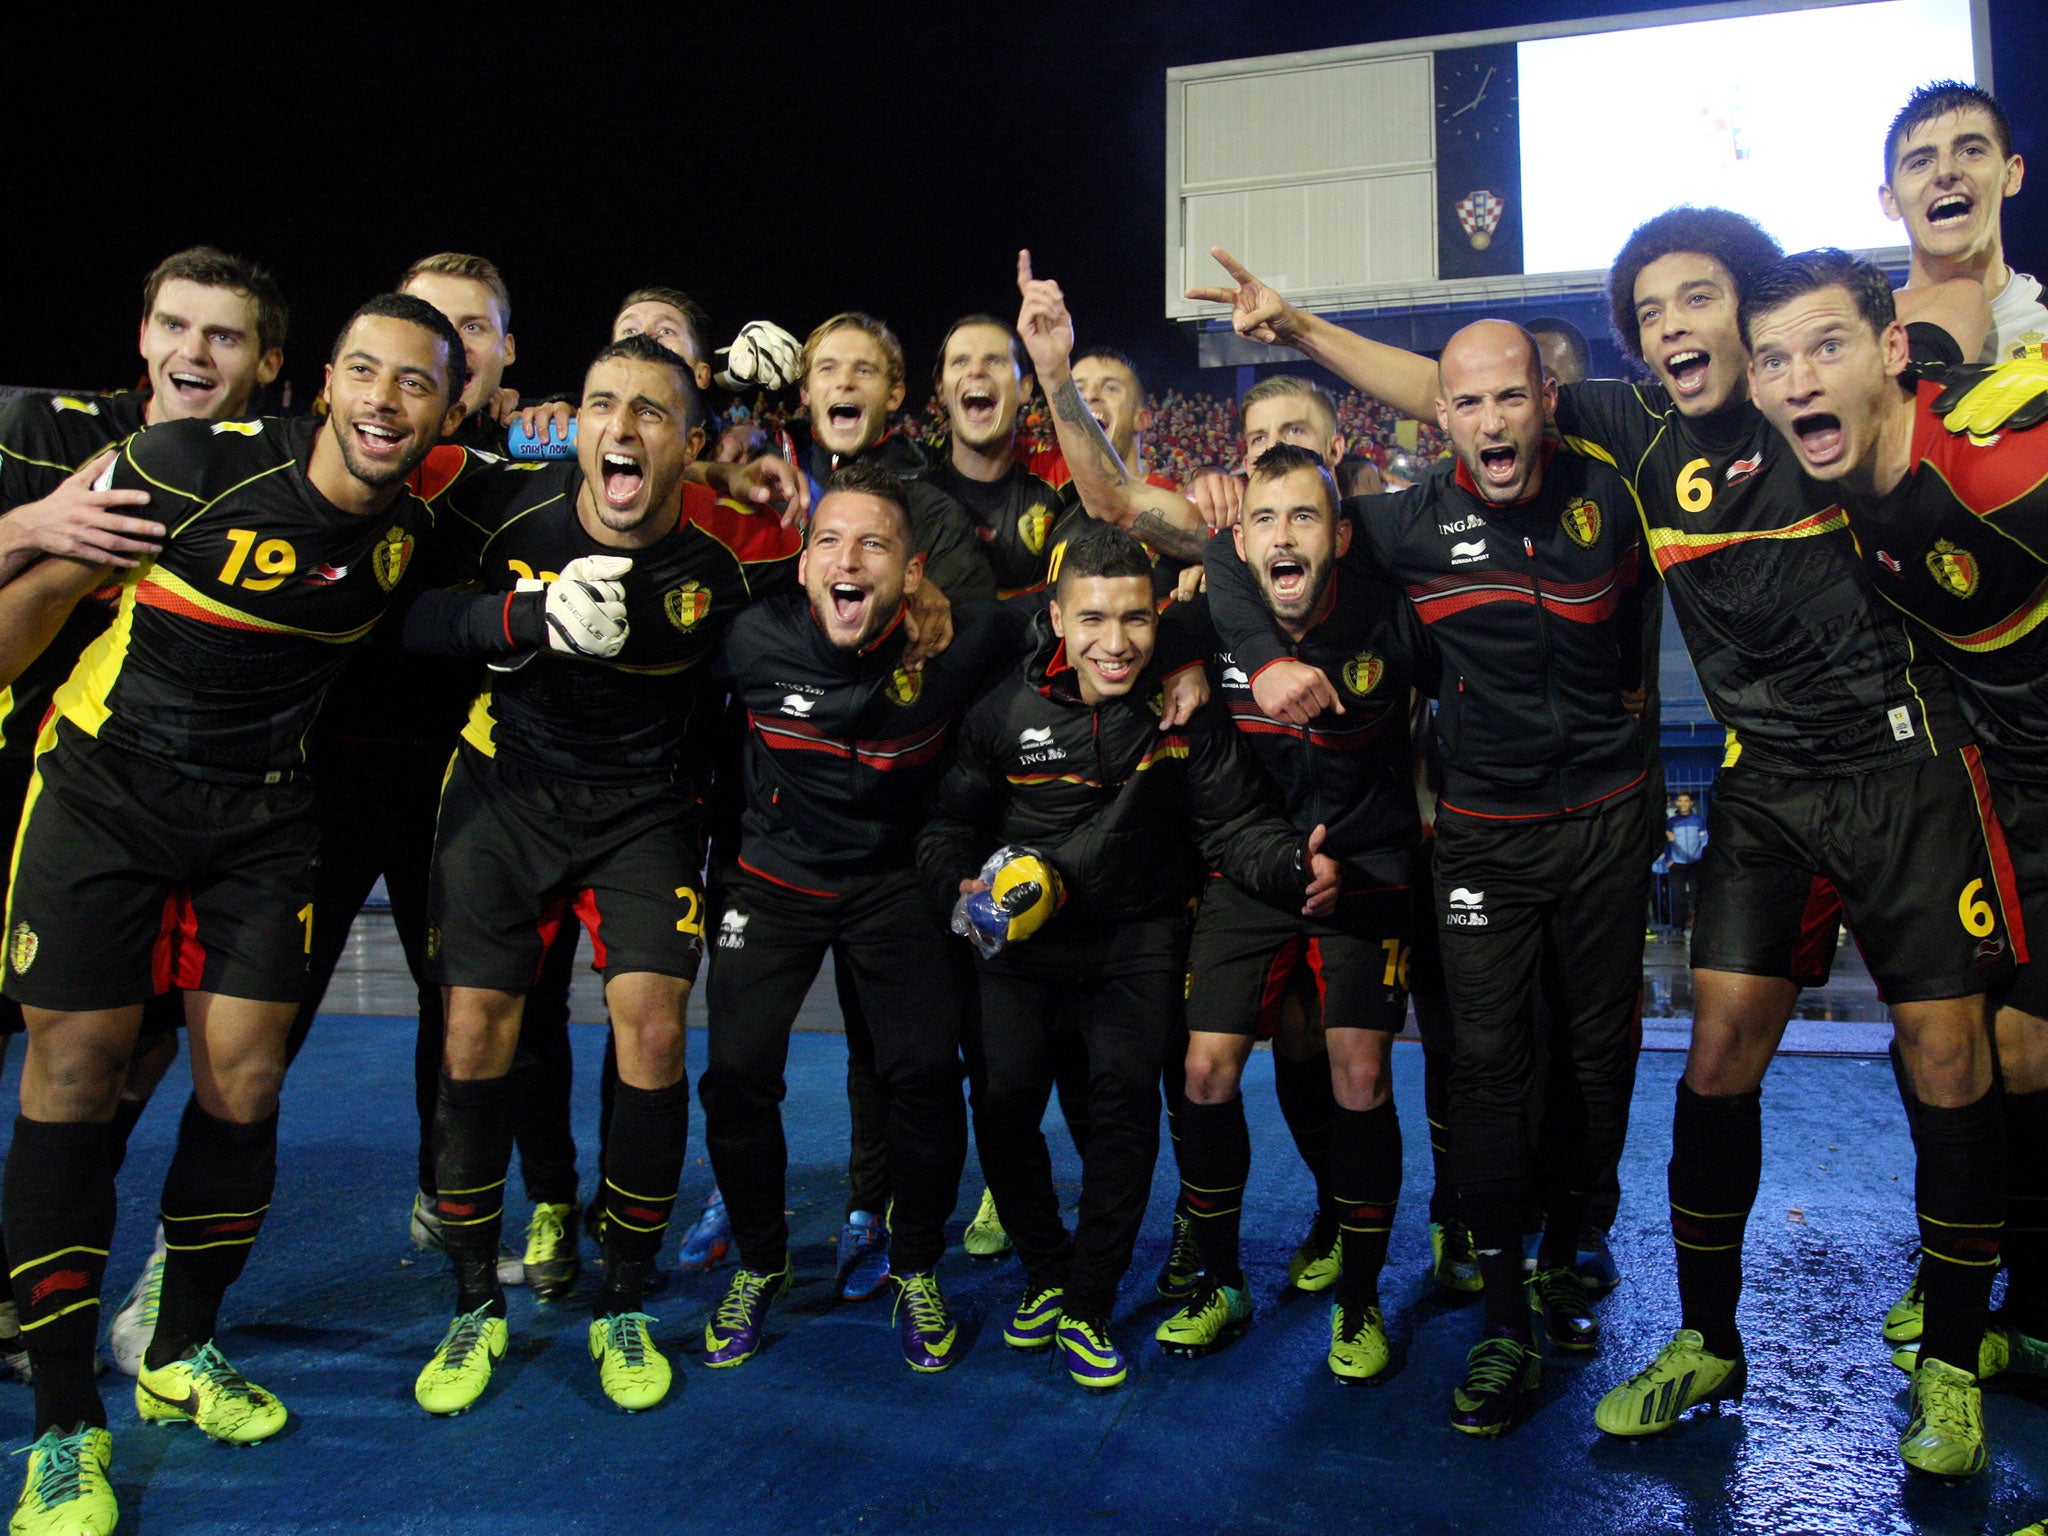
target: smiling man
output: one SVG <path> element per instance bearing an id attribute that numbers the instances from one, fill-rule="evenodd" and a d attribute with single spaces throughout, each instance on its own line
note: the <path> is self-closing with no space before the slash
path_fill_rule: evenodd
<path id="1" fill-rule="evenodd" d="M 700 778 L 683 754 L 696 712 L 709 707 L 701 664 L 744 605 L 791 580 L 797 540 L 772 514 L 751 512 L 684 478 L 703 441 L 700 404 L 687 364 L 647 336 L 631 336 L 601 350 L 585 378 L 575 459 L 462 478 L 438 502 L 482 593 L 424 593 L 407 614 L 406 643 L 416 649 L 495 658 L 444 784 L 428 903 L 428 978 L 448 988 L 446 1041 L 434 1127 L 438 1216 L 457 1285 L 455 1317 L 414 1391 L 430 1413 L 460 1413 L 481 1395 L 506 1344 L 505 1304 L 495 1265 L 513 1123 L 510 1078 L 526 1000 L 556 929 L 574 917 L 589 931 L 605 990 L 620 1075 L 604 1162 L 604 1278 L 588 1336 L 604 1392 L 624 1409 L 647 1409 L 666 1395 L 672 1378 L 641 1305 L 680 1179 L 687 1125 L 682 1015 L 702 949 Z"/>
<path id="2" fill-rule="evenodd" d="M 1053 1350 L 1078 1386 L 1105 1391 L 1125 1381 L 1128 1368 L 1108 1329 L 1119 1283 L 1130 1262 L 1158 1150 L 1159 1078 L 1184 995 L 1187 903 L 1200 878 L 1194 854 L 1284 913 L 1323 912 L 1335 901 L 1339 870 L 1321 851 L 1326 828 L 1298 829 L 1274 814 L 1264 782 L 1220 710 L 1206 709 L 1164 736 L 1150 557 L 1128 532 L 1091 520 L 1069 542 L 1035 652 L 968 711 L 917 850 L 920 868 L 935 906 L 961 905 L 953 927 L 975 938 L 979 1011 L 970 1015 L 968 1051 L 978 1155 L 1025 1270 L 1023 1290 L 1003 1336 L 1017 1350 Z M 1091 1096 L 1079 1215 L 1071 1235 L 1063 1223 L 1040 1124 L 1052 1084 L 1052 1036 L 1077 1029 L 1086 1046 Z"/>
<path id="3" fill-rule="evenodd" d="M 1904 613 L 1953 675 L 1978 740 L 2001 841 L 2021 911 L 2005 906 L 2019 948 L 2022 912 L 2048 923 L 2048 651 L 2037 625 L 2048 561 L 2048 433 L 2007 431 L 1983 441 L 1949 435 L 1933 410 L 1934 384 L 1914 385 L 1907 370 L 1907 346 L 1883 272 L 1836 250 L 1791 256 L 1754 286 L 1743 311 L 1758 405 L 1795 450 L 1802 469 L 1845 499 L 1878 592 Z M 1914 1374 L 1915 1436 L 1942 1421 L 1945 1397 L 1972 1434 L 1953 1434 L 1962 1472 L 1983 1457 L 1983 1428 L 1970 1375 L 1994 1368 L 2025 1376 L 2048 1375 L 2048 1034 L 2048 967 L 2023 962 L 2010 987 L 1994 995 L 1998 1089 L 1986 1073 L 1979 1017 L 1963 1021 L 1948 1048 L 1976 1069 L 1914 1107 L 1923 1231 L 1919 1286 L 1928 1309 Z M 1992 1269 L 1984 1258 L 2000 1242 L 1997 1150 L 1963 1133 L 1995 1122 L 2001 1088 L 2005 1121 L 2004 1251 L 2009 1280 L 1999 1327 L 1976 1349 Z M 1957 908 L 1967 928 L 1982 891 Z M 1953 835 L 1970 842 L 1974 828 L 1958 816 Z M 1963 747 L 1961 757 L 1975 770 L 1976 748 Z"/>
<path id="4" fill-rule="evenodd" d="M 964 986 L 960 957 L 919 895 L 913 841 L 927 813 L 952 719 L 1017 643 L 1008 607 L 967 613 L 951 646 L 917 671 L 907 669 L 906 613 L 924 574 L 906 485 L 872 455 L 835 472 L 815 509 L 801 565 L 802 588 L 747 611 L 726 639 L 724 664 L 747 718 L 742 825 L 736 856 L 715 873 L 716 938 L 707 990 L 711 1062 L 700 1084 L 708 1146 L 742 1261 L 704 1333 L 706 1366 L 739 1367 L 762 1347 L 769 1307 L 791 1284 L 782 1105 L 789 1030 L 827 952 L 856 999 L 886 1103 L 882 1138 L 895 1204 L 891 1252 L 899 1349 L 911 1370 L 937 1373 L 959 1359 L 957 1330 L 935 1273 L 965 1156 L 966 1122 L 958 1084 Z M 835 363 L 811 371 L 813 409 L 830 413 Z"/>
<path id="5" fill-rule="evenodd" d="M 116 619 L 59 690 L 40 744 L 9 899 L 6 991 L 27 1014 L 30 1041 L 3 1197 L 17 1299 L 35 1376 L 37 1440 L 15 1530 L 110 1530 L 116 1511 L 105 1473 L 112 1449 L 92 1371 L 101 1275 L 116 1212 L 107 1127 L 146 999 L 169 984 L 184 988 L 194 1083 L 161 1199 L 168 1248 L 159 1315 L 135 1391 L 144 1420 L 188 1420 L 213 1437 L 246 1444 L 275 1434 L 287 1417 L 277 1398 L 243 1378 L 213 1344 L 219 1307 L 261 1228 L 274 1181 L 279 1083 L 304 970 L 317 834 L 302 746 L 328 684 L 388 604 L 431 517 L 405 481 L 429 450 L 459 423 L 464 366 L 459 340 L 438 312 L 415 298 L 387 294 L 360 309 L 338 338 L 326 381 L 332 412 L 322 421 L 165 422 L 131 437 L 103 481 L 116 490 L 146 487 L 169 532 L 161 554 L 121 577 Z M 13 677 L 79 598 L 114 574 L 105 564 L 49 559 L 0 592 L 0 676 Z M 76 901 L 82 881 L 96 892 L 88 915 Z"/>
<path id="6" fill-rule="evenodd" d="M 1984 363 L 2048 355 L 2048 315 L 2039 281 L 2006 265 L 2002 231 L 2002 204 L 2021 189 L 2025 162 L 2012 151 L 2010 129 L 2002 109 L 1987 91 L 1957 81 L 1940 81 L 1916 90 L 1890 125 L 1885 144 L 1885 180 L 1878 192 L 1885 215 L 1902 223 L 1913 252 L 1905 293 L 1959 278 L 1981 285 L 1991 305 L 1991 328 L 1978 359 Z"/>

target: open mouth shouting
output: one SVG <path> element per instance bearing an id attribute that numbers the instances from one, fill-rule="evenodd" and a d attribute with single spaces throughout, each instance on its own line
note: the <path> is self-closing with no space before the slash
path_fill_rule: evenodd
<path id="1" fill-rule="evenodd" d="M 1833 465 L 1842 459 L 1846 444 L 1840 418 L 1830 413 L 1816 412 L 1795 417 L 1791 425 L 1802 457 L 1809 468 L 1817 469 Z"/>
<path id="2" fill-rule="evenodd" d="M 1298 604 L 1307 596 L 1310 577 L 1308 569 L 1304 563 L 1292 555 L 1277 555 L 1268 560 L 1266 567 L 1267 583 L 1274 601 L 1281 606 L 1290 607 Z"/>
<path id="3" fill-rule="evenodd" d="M 865 414 L 857 402 L 843 400 L 829 405 L 825 412 L 825 421 L 836 433 L 849 434 L 858 432 Z"/>
<path id="4" fill-rule="evenodd" d="M 622 451 L 608 450 L 601 458 L 602 494 L 606 505 L 617 510 L 628 510 L 638 501 L 645 484 L 645 468 L 635 457 Z"/>
<path id="5" fill-rule="evenodd" d="M 1938 232 L 1958 230 L 1967 226 L 1974 206 L 1972 200 L 1962 193 L 1950 193 L 1938 197 L 1928 206 L 1925 217 L 1930 230 Z"/>
<path id="6" fill-rule="evenodd" d="M 1519 464 L 1519 451 L 1513 444 L 1480 446 L 1478 457 L 1482 478 L 1490 486 L 1497 488 L 1510 488 L 1516 481 Z"/>
<path id="7" fill-rule="evenodd" d="M 958 402 L 961 425 L 977 434 L 985 434 L 995 427 L 1000 409 L 995 391 L 984 385 L 971 384 L 962 389 L 958 397 Z"/>
<path id="8" fill-rule="evenodd" d="M 849 630 L 858 630 L 864 623 L 872 596 L 872 590 L 852 581 L 835 581 L 827 588 L 833 619 L 839 627 Z"/>
<path id="9" fill-rule="evenodd" d="M 1691 348 L 1672 353 L 1663 362 L 1672 392 L 1682 398 L 1697 396 L 1706 386 L 1711 359 L 1710 354 L 1701 349 Z"/>

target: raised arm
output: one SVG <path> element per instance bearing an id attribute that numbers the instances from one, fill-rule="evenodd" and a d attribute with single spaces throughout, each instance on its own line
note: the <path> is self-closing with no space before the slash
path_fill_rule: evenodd
<path id="1" fill-rule="evenodd" d="M 1238 334 L 1259 344 L 1294 348 L 1363 391 L 1408 416 L 1434 424 L 1438 382 L 1436 364 L 1428 358 L 1360 336 L 1323 318 L 1297 309 L 1220 247 L 1211 247 L 1211 253 L 1232 279 L 1232 286 L 1187 288 L 1187 298 L 1231 306 L 1233 327 Z"/>
<path id="2" fill-rule="evenodd" d="M 1125 466 L 1075 388 L 1069 365 L 1075 332 L 1058 283 L 1033 277 L 1029 250 L 1018 252 L 1018 283 L 1022 300 L 1017 328 L 1031 356 L 1040 386 L 1050 405 L 1057 438 L 1083 505 L 1092 517 L 1121 526 L 1156 550 L 1185 563 L 1199 563 L 1208 540 L 1208 525 L 1188 498 L 1144 481 Z"/>

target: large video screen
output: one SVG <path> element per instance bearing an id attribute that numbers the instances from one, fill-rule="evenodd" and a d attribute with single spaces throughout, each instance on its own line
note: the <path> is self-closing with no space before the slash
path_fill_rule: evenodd
<path id="1" fill-rule="evenodd" d="M 1831 244 L 1854 249 L 1904 245 L 1901 227 L 1883 217 L 1878 201 L 1884 135 L 1892 117 L 1915 88 L 1935 79 L 1975 80 L 1969 0 L 1880 0 L 1870 3 L 1526 41 L 1517 44 L 1523 269 L 1530 274 L 1603 269 L 1637 223 L 1678 202 L 1725 205 L 1756 217 L 1788 250 Z"/>

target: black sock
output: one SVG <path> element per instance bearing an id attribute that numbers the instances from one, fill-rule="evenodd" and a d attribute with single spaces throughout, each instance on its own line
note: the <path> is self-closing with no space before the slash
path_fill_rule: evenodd
<path id="1" fill-rule="evenodd" d="M 600 1316 L 641 1310 L 647 1268 L 659 1252 L 675 1201 L 686 1150 L 688 1119 L 688 1086 L 686 1081 L 652 1091 L 621 1083 L 616 1087 L 612 1128 L 605 1161 L 605 1282 L 594 1311 Z"/>
<path id="2" fill-rule="evenodd" d="M 97 1123 L 42 1123 L 18 1116 L 0 1195 L 0 1221 L 10 1236 L 13 1291 L 31 1361 L 36 1432 L 83 1423 L 104 1427 L 107 1418 L 94 1382 L 94 1354 L 100 1319 L 100 1292 L 115 1220 L 114 1184 L 106 1154 L 106 1126 Z"/>
<path id="3" fill-rule="evenodd" d="M 108 1128 L 108 1155 L 111 1173 L 116 1176 L 125 1162 L 132 1133 L 148 1104 L 148 1100 L 135 1100 L 123 1096 L 117 1100 L 115 1114 Z"/>
<path id="4" fill-rule="evenodd" d="M 1378 1305 L 1378 1280 L 1385 1261 L 1390 1229 L 1399 1197 L 1402 1174 L 1401 1139 L 1396 1106 L 1392 1099 L 1369 1112 L 1336 1108 L 1331 1133 L 1331 1182 L 1339 1213 L 1343 1268 L 1336 1288 L 1336 1299 L 1350 1308 Z"/>
<path id="5" fill-rule="evenodd" d="M 1526 1344 L 1533 1342 L 1519 1225 L 1512 1222 L 1489 1228 L 1475 1215 L 1472 1224 L 1475 1258 L 1482 1278 L 1486 1336 L 1512 1337 Z"/>
<path id="6" fill-rule="evenodd" d="M 1733 1359 L 1742 1353 L 1736 1314 L 1742 1282 L 1742 1247 L 1747 1220 L 1758 1191 L 1762 1157 L 1760 1092 L 1720 1096 L 1697 1095 L 1681 1079 L 1673 1121 L 1673 1149 L 1668 1171 L 1670 1217 L 1675 1244 L 1683 1326 L 1701 1333 L 1708 1353 Z"/>
<path id="7" fill-rule="evenodd" d="M 1277 1049 L 1273 1053 L 1276 1096 L 1299 1153 L 1315 1182 L 1319 1212 L 1333 1213 L 1329 1162 L 1331 1126 L 1336 1108 L 1327 1053 L 1319 1053 L 1305 1061 L 1290 1061 Z"/>
<path id="8" fill-rule="evenodd" d="M 155 1370 L 213 1339 L 220 1305 L 228 1288 L 239 1276 L 268 1209 L 275 1181 L 277 1113 L 249 1125 L 214 1118 L 194 1100 L 188 1102 L 162 1195 L 161 1213 L 167 1250 L 157 1327 L 145 1355 L 145 1366 Z"/>
<path id="9" fill-rule="evenodd" d="M 1920 1358 L 1940 1360 L 1976 1375 L 1980 1344 L 1988 1319 L 1989 1295 L 1998 1264 L 2000 1229 L 2005 1211 L 2005 1139 L 2002 1096 L 1995 1086 L 1974 1103 L 1956 1109 L 1919 1104 L 1916 1197 L 1922 1241 L 1921 1281 L 1924 1299 L 1924 1322 Z"/>
<path id="10" fill-rule="evenodd" d="M 1551 1193 L 1544 1216 L 1544 1226 L 1538 1254 L 1538 1270 L 1574 1269 L 1577 1262 L 1578 1239 L 1585 1226 L 1589 1199 L 1583 1191 L 1558 1190 Z"/>
<path id="11" fill-rule="evenodd" d="M 510 1083 L 505 1077 L 457 1081 L 442 1074 L 433 1137 L 436 1155 L 437 1203 L 444 1245 L 456 1275 L 459 1314 L 490 1305 L 494 1315 L 503 1316 L 504 1297 L 496 1277 L 496 1255 L 502 1229 L 504 1188 L 510 1161 L 513 1136 Z"/>
<path id="12" fill-rule="evenodd" d="M 2001 1246 L 2008 1277 L 2002 1316 L 2019 1330 L 2038 1338 L 2048 1336 L 2048 1089 L 2025 1093 L 2006 1092 L 2004 1101 L 2007 1157 L 2006 1220 Z"/>
<path id="13" fill-rule="evenodd" d="M 1216 1283 L 1242 1287 L 1244 1281 L 1238 1250 L 1242 1202 L 1251 1162 L 1249 1137 L 1241 1094 L 1222 1104 L 1199 1104 L 1184 1100 L 1180 1109 L 1181 1207 L 1191 1218 L 1193 1234 L 1207 1274 Z"/>

